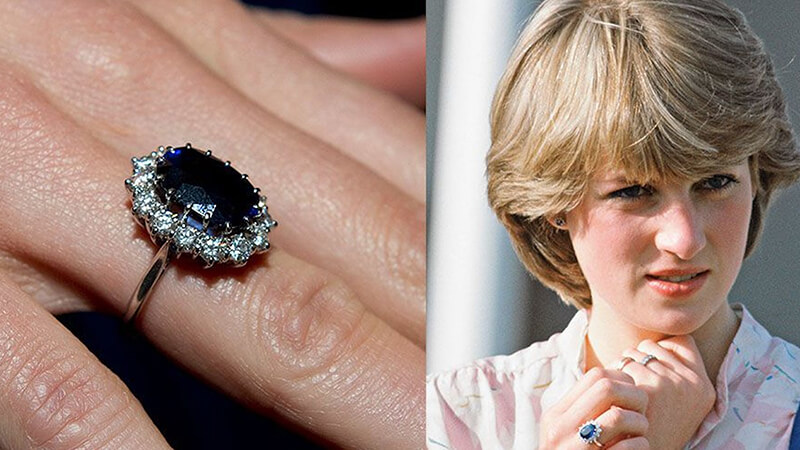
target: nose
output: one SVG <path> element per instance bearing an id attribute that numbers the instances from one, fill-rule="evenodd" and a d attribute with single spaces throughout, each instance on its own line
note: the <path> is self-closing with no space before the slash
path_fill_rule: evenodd
<path id="1" fill-rule="evenodd" d="M 690 260 L 702 250 L 706 244 L 706 239 L 702 219 L 690 199 L 674 200 L 667 206 L 662 214 L 656 217 L 658 229 L 655 238 L 655 245 L 659 250 L 671 253 L 683 260 Z"/>

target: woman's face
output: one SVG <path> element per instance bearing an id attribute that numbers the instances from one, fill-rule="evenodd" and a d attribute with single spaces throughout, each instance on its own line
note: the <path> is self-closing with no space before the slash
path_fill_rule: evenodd
<path id="1" fill-rule="evenodd" d="M 672 335 L 692 333 L 702 325 L 727 302 L 727 296 L 740 269 L 745 250 L 753 196 L 753 190 L 748 163 L 743 163 L 702 179 L 686 180 L 681 179 L 669 180 L 653 185 L 639 184 L 626 179 L 621 172 L 606 171 L 591 179 L 584 201 L 567 215 L 567 224 L 577 258 L 590 287 L 593 305 L 601 304 L 620 318 L 639 329 Z"/>

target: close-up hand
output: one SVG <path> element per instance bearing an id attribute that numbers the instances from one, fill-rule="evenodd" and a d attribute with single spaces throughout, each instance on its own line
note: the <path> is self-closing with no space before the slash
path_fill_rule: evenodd
<path id="1" fill-rule="evenodd" d="M 590 420 L 594 420 L 601 425 L 602 431 L 600 441 L 604 448 L 617 450 L 626 449 L 645 449 L 650 448 L 644 436 L 648 429 L 648 421 L 644 414 L 647 408 L 648 397 L 646 393 L 635 385 L 631 377 L 619 371 L 597 368 L 593 368 L 586 373 L 560 401 L 542 414 L 539 448 L 546 449 L 590 449 L 592 445 L 584 443 L 578 438 L 576 432 L 582 425 Z"/>
<path id="2" fill-rule="evenodd" d="M 689 441 L 713 406 L 716 398 L 714 386 L 708 376 L 697 346 L 691 336 L 676 336 L 662 341 L 643 340 L 635 349 L 629 349 L 623 352 L 623 356 L 634 359 L 631 363 L 625 364 L 622 370 L 633 378 L 637 387 L 642 388 L 649 396 L 647 415 L 650 425 L 646 435 L 652 448 L 663 449 L 682 449 Z M 647 355 L 653 355 L 657 359 L 652 359 L 644 365 L 639 364 Z"/>
<path id="3" fill-rule="evenodd" d="M 247 9 L 233 0 L 170 1 L 37 0 L 0 5 L 0 275 L 0 411 L 0 448 L 163 448 L 169 445 L 129 389 L 52 316 L 75 311 L 102 311 L 122 316 L 132 293 L 157 248 L 132 217 L 124 180 L 131 175 L 131 160 L 164 145 L 180 146 L 188 142 L 230 162 L 265 193 L 271 214 L 281 225 L 270 233 L 271 250 L 240 268 L 218 266 L 205 270 L 189 257 L 178 258 L 167 270 L 137 320 L 135 329 L 177 364 L 260 415 L 274 417 L 325 445 L 348 448 L 420 448 L 424 429 L 425 183 L 424 72 L 424 22 L 416 20 L 386 26 L 336 21 L 331 41 L 314 34 L 331 26 Z M 359 32 L 373 43 L 366 55 L 359 51 Z"/>

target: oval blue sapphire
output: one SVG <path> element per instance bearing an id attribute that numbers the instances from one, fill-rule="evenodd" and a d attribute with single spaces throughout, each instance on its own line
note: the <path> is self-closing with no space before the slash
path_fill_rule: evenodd
<path id="1" fill-rule="evenodd" d="M 229 226 L 231 231 L 236 231 L 246 226 L 248 219 L 258 215 L 259 196 L 250 182 L 237 171 L 219 159 L 188 146 L 168 150 L 155 170 L 160 179 L 156 192 L 168 205 L 170 209 L 181 214 L 185 212 L 187 223 L 195 228 L 202 229 L 213 235 L 221 235 Z"/>
<path id="2" fill-rule="evenodd" d="M 596 426 L 590 423 L 583 425 L 579 431 L 580 436 L 584 441 L 588 441 L 595 437 L 596 433 Z"/>

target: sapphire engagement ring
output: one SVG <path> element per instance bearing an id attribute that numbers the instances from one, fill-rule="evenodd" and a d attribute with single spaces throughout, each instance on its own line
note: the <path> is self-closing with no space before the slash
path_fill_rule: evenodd
<path id="1" fill-rule="evenodd" d="M 589 444 L 593 444 L 598 447 L 604 447 L 599 441 L 601 434 L 603 430 L 599 423 L 595 420 L 591 420 L 581 426 L 578 431 L 578 436 L 584 443 Z"/>
<path id="2" fill-rule="evenodd" d="M 134 321 L 169 262 L 183 254 L 188 254 L 201 261 L 206 268 L 218 263 L 228 263 L 238 266 L 244 265 L 253 254 L 266 252 L 269 248 L 268 232 L 278 224 L 269 216 L 265 197 L 248 181 L 247 176 L 236 171 L 228 161 L 222 161 L 213 156 L 211 151 L 199 151 L 187 143 L 183 148 L 163 147 L 141 158 L 132 157 L 133 173 L 124 183 L 131 196 L 132 212 L 138 223 L 146 229 L 152 241 L 160 247 L 129 301 L 124 320 L 129 323 Z"/>

